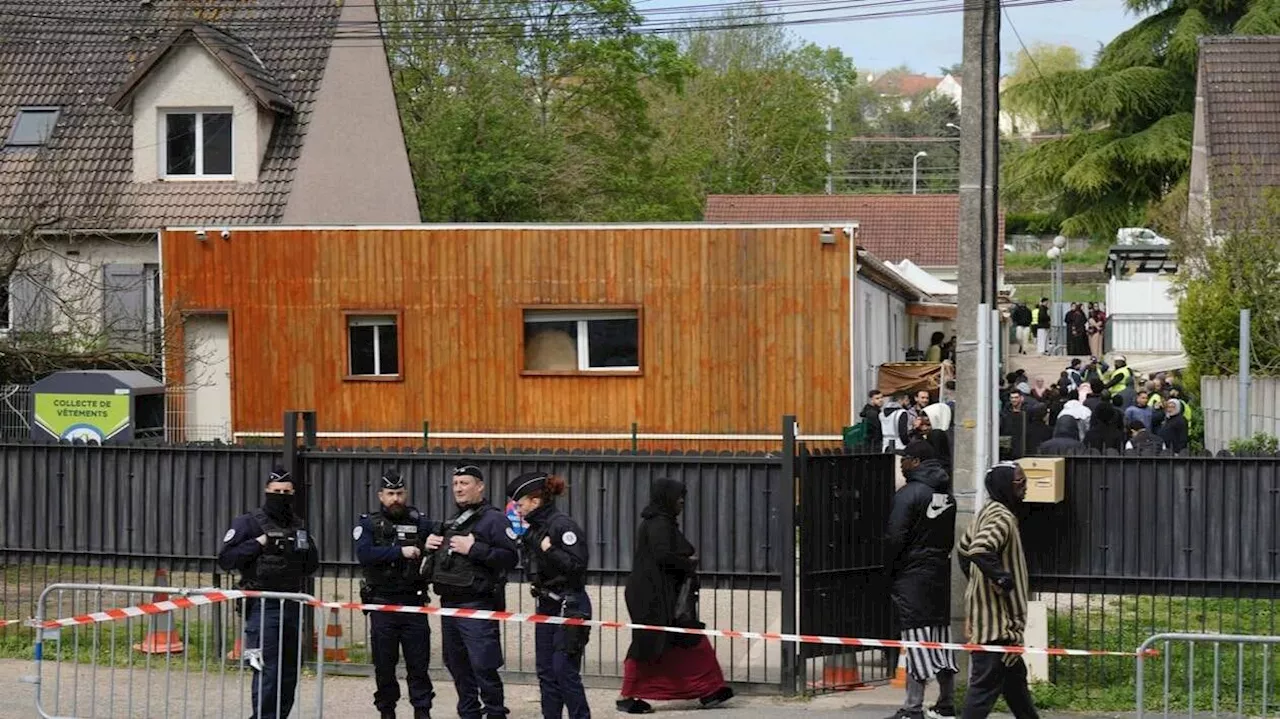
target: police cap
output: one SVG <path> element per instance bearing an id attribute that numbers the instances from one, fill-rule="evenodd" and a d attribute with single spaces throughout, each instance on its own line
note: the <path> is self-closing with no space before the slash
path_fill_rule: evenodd
<path id="1" fill-rule="evenodd" d="M 473 464 L 461 464 L 453 470 L 453 476 L 471 476 L 482 482 L 484 481 L 484 476 L 479 467 Z"/>
<path id="2" fill-rule="evenodd" d="M 282 465 L 275 465 L 269 473 L 266 483 L 269 484 L 277 482 L 281 482 L 294 483 L 289 471 L 285 469 Z"/>
<path id="3" fill-rule="evenodd" d="M 518 500 L 523 497 L 542 488 L 549 476 L 546 472 L 529 472 L 520 475 L 507 484 L 507 495 L 513 500 Z"/>
<path id="4" fill-rule="evenodd" d="M 393 468 L 389 468 L 380 476 L 381 484 L 380 489 L 387 490 L 398 490 L 405 488 L 405 483 L 398 471 Z"/>

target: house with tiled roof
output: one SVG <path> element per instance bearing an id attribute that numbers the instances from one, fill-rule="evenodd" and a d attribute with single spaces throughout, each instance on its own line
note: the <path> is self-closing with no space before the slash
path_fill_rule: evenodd
<path id="1" fill-rule="evenodd" d="M 164 324 L 181 320 L 203 324 L 195 334 L 224 345 L 227 317 L 165 318 L 161 313 L 158 239 L 161 228 L 176 225 L 208 227 L 201 243 L 229 242 L 219 228 L 232 225 L 306 225 L 368 223 L 417 223 L 420 218 L 385 50 L 378 38 L 375 4 L 309 0 L 274 3 L 263 0 L 22 0 L 0 10 L 0 243 L 0 334 L 11 344 L 51 335 L 117 352 L 158 353 Z M 184 287 L 163 287 L 166 294 L 182 294 Z"/>
<path id="2" fill-rule="evenodd" d="M 858 224 L 858 244 L 877 256 L 892 263 L 908 260 L 941 280 L 953 283 L 957 276 L 959 232 L 959 196 L 953 194 L 887 195 L 711 195 L 707 198 L 703 220 L 709 222 L 829 222 L 838 227 L 853 221 Z M 1001 211 L 998 236 L 1004 237 L 1004 215 Z M 998 261 L 1002 267 L 1004 249 L 998 248 Z"/>
<path id="3" fill-rule="evenodd" d="M 1280 188 L 1280 36 L 1215 36 L 1201 38 L 1189 183 L 1188 220 L 1207 231 L 1220 232 L 1232 224 L 1250 221 L 1246 214 L 1256 208 L 1264 192 Z"/>

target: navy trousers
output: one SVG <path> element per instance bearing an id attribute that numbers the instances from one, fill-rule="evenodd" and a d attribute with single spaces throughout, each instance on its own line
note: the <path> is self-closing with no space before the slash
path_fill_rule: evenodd
<path id="1" fill-rule="evenodd" d="M 376 611 L 369 614 L 373 662 L 375 666 L 375 682 L 374 705 L 380 711 L 393 711 L 402 695 L 395 671 L 402 647 L 403 651 L 410 704 L 416 709 L 430 710 L 434 697 L 433 685 L 428 673 L 430 650 L 430 629 L 427 615 Z"/>
<path id="2" fill-rule="evenodd" d="M 542 714 L 545 719 L 560 719 L 566 709 L 569 719 L 590 719 L 591 714 L 580 673 L 582 655 L 570 656 L 565 651 L 565 625 L 538 624 L 535 629 L 536 668 L 540 689 Z M 588 595 L 582 591 L 567 593 L 568 609 L 577 609 L 590 617 L 592 609 Z M 544 597 L 538 600 L 538 614 L 561 615 L 561 603 Z"/>
<path id="3" fill-rule="evenodd" d="M 246 600 L 245 615 L 245 649 L 261 649 L 262 670 L 254 673 L 252 684 L 252 719 L 281 719 L 289 716 L 294 704 L 299 668 L 301 606 L 298 602 L 270 599 L 252 600 Z"/>
<path id="4" fill-rule="evenodd" d="M 504 716 L 510 713 L 504 702 L 504 689 L 498 670 L 504 664 L 498 623 L 493 621 L 450 617 L 441 617 L 441 625 L 444 662 L 454 681 L 458 696 L 457 711 L 460 719 L 475 719 Z M 479 609 L 494 609 L 493 603 L 484 601 L 448 603 L 442 601 L 442 606 Z"/>

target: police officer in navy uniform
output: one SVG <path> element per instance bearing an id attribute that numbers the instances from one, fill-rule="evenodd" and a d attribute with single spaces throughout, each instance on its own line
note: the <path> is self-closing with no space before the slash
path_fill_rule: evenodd
<path id="1" fill-rule="evenodd" d="M 304 521 L 294 511 L 295 489 L 291 475 L 278 465 L 269 473 L 263 506 L 235 518 L 225 535 L 218 556 L 218 566 L 227 571 L 240 571 L 241 577 L 238 586 L 243 589 L 277 592 L 300 593 L 320 564 L 315 540 L 306 530 Z M 273 719 L 289 716 L 293 705 L 300 664 L 299 652 L 302 611 L 302 602 L 267 598 L 245 600 L 245 659 L 256 671 L 252 682 L 253 718 Z"/>
<path id="2" fill-rule="evenodd" d="M 440 532 L 427 537 L 426 547 L 432 553 L 425 564 L 430 564 L 430 575 L 441 606 L 504 611 L 507 571 L 516 567 L 518 560 L 516 535 L 504 513 L 486 500 L 485 482 L 481 470 L 473 465 L 464 465 L 453 470 L 452 491 L 460 514 L 441 526 Z M 498 670 L 503 664 L 499 624 L 495 621 L 445 616 L 441 618 L 442 642 L 444 661 L 454 681 L 458 696 L 457 711 L 461 719 L 506 716 L 510 711 L 505 707 L 503 686 Z"/>
<path id="3" fill-rule="evenodd" d="M 525 572 L 531 584 L 531 592 L 537 600 L 536 610 L 539 614 L 587 619 L 591 618 L 592 606 L 584 587 L 589 554 L 587 539 L 575 521 L 556 507 L 555 498 L 565 492 L 565 480 L 540 472 L 521 474 L 508 484 L 507 494 L 516 504 L 517 512 L 529 523 L 529 530 L 521 537 L 520 546 Z M 536 665 L 541 694 L 541 706 L 544 719 L 559 719 L 567 708 L 569 719 L 588 719 L 591 715 L 580 673 L 582 655 L 589 639 L 590 627 L 539 623 L 535 630 Z"/>
<path id="4" fill-rule="evenodd" d="M 395 469 L 387 469 L 379 479 L 378 499 L 383 508 L 375 513 L 362 515 L 353 532 L 356 556 L 363 569 L 362 603 L 424 606 L 429 602 L 428 581 L 419 574 L 423 547 L 432 525 L 414 508 L 408 505 L 404 480 Z M 400 651 L 403 647 L 410 704 L 414 707 L 414 719 L 429 719 L 434 697 L 433 685 L 429 676 L 430 634 L 428 615 L 377 611 L 368 612 L 376 683 L 374 704 L 383 719 L 394 719 L 401 692 L 396 673 Z"/>

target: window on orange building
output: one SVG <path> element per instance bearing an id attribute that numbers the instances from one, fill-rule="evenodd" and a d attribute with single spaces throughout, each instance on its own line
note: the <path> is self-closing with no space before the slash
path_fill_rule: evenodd
<path id="1" fill-rule="evenodd" d="M 400 374 L 398 326 L 397 317 L 392 315 L 348 315 L 347 328 L 349 352 L 348 374 L 353 377 L 394 377 Z"/>
<path id="2" fill-rule="evenodd" d="M 530 372 L 633 372 L 640 370 L 640 321 L 638 309 L 613 310 L 527 309 L 524 313 L 524 369 Z"/>

